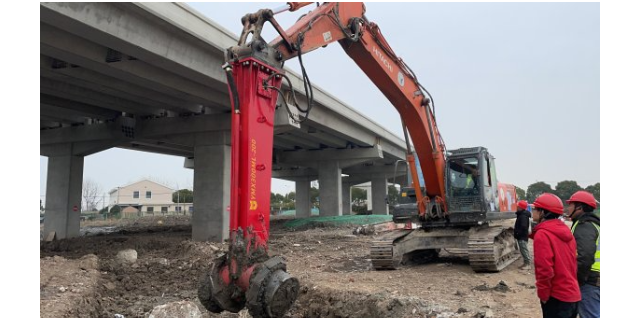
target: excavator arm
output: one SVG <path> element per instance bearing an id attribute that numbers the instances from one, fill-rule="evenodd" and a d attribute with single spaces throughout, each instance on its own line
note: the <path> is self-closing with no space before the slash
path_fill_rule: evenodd
<path id="1" fill-rule="evenodd" d="M 438 129 L 433 111 L 430 107 L 430 99 L 425 95 L 426 91 L 420 84 L 412 70 L 394 52 L 382 34 L 379 26 L 365 17 L 365 7 L 363 3 L 324 3 L 303 17 L 287 30 L 283 31 L 277 23 L 273 23 L 280 36 L 268 45 L 280 53 L 283 61 L 297 57 L 334 42 L 339 42 L 345 51 L 388 99 L 398 111 L 404 126 L 408 152 L 407 156 L 413 179 L 413 183 L 419 203 L 435 198 L 444 206 L 445 190 L 444 182 L 445 158 L 445 146 Z M 424 176 L 428 199 L 423 199 L 410 144 L 406 133 L 407 129 L 413 141 Z M 292 3 L 292 9 L 297 9 L 301 7 L 298 3 Z M 424 206 L 420 211 L 424 215 Z"/>
<path id="2" fill-rule="evenodd" d="M 445 147 L 437 127 L 434 114 L 424 90 L 411 70 L 391 49 L 376 24 L 366 19 L 364 3 L 324 3 L 305 15 L 286 31 L 274 19 L 274 11 L 266 9 L 244 16 L 241 20 L 243 27 L 238 44 L 227 50 L 227 62 L 223 67 L 227 76 L 232 105 L 230 235 L 230 245 L 226 255 L 215 260 L 212 268 L 201 280 L 198 292 L 200 301 L 209 310 L 215 312 L 226 310 L 236 312 L 246 306 L 253 317 L 282 317 L 289 309 L 297 297 L 299 286 L 298 280 L 286 273 L 286 265 L 282 257 L 268 257 L 268 248 L 271 168 L 273 141 L 273 125 L 276 101 L 282 93 L 281 86 L 285 79 L 291 90 L 292 86 L 283 69 L 284 62 L 338 41 L 345 51 L 389 100 L 400 114 L 407 143 L 407 156 L 417 197 L 420 216 L 424 218 L 427 208 L 446 210 L 444 178 L 445 163 L 444 154 Z M 423 197 L 418 179 L 415 161 L 408 134 L 413 140 L 423 173 L 427 195 Z M 260 34 L 266 22 L 272 24 L 280 36 L 268 44 Z M 275 12 L 294 11 L 310 3 L 290 2 Z M 306 110 L 299 110 L 308 113 L 312 105 L 311 101 Z"/>

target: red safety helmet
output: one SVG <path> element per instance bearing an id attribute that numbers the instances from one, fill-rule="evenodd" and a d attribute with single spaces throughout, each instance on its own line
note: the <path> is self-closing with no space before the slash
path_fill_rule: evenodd
<path id="1" fill-rule="evenodd" d="M 528 205 L 528 202 L 524 200 L 520 200 L 519 202 L 518 200 L 517 207 L 524 210 L 527 209 Z"/>
<path id="2" fill-rule="evenodd" d="M 553 194 L 549 193 L 543 193 L 534 201 L 533 206 L 536 208 L 540 208 L 559 215 L 563 214 L 564 209 L 562 201 L 559 197 Z"/>
<path id="3" fill-rule="evenodd" d="M 597 206 L 597 201 L 594 196 L 590 193 L 586 191 L 578 191 L 572 195 L 569 200 L 566 201 L 566 203 L 579 202 L 584 203 L 595 209 Z"/>

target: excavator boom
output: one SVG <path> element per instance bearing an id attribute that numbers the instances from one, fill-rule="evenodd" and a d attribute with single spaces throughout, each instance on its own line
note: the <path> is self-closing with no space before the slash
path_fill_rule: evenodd
<path id="1" fill-rule="evenodd" d="M 411 136 L 421 165 L 428 197 L 439 197 L 444 203 L 445 195 L 444 177 L 445 161 L 444 153 L 445 146 L 438 129 L 433 111 L 430 107 L 430 99 L 412 71 L 392 50 L 376 24 L 366 19 L 364 3 L 352 2 L 354 3 L 325 3 L 303 17 L 286 31 L 278 30 L 281 36 L 268 44 L 283 55 L 281 60 L 285 61 L 307 53 L 334 42 L 339 42 L 345 51 L 388 99 L 398 111 Z M 420 187 L 416 187 L 418 201 L 422 199 Z M 416 180 L 413 186 L 419 186 L 416 175 L 412 175 Z M 411 155 L 410 147 L 407 154 Z"/>

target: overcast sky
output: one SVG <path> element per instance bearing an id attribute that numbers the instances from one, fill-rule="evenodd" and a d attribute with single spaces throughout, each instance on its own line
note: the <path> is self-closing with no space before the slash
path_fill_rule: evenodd
<path id="1" fill-rule="evenodd" d="M 558 181 L 575 180 L 583 187 L 600 182 L 600 4 L 593 3 L 367 3 L 367 18 L 378 24 L 393 50 L 407 63 L 434 98 L 438 125 L 448 149 L 477 146 L 485 146 L 496 158 L 498 179 L 525 189 L 534 182 L 543 181 L 554 187 Z M 303 56 L 303 60 L 311 81 L 398 136 L 402 137 L 400 119 L 395 109 L 340 47 L 336 43 Z M 183 168 L 183 158 L 116 149 L 86 157 L 84 177 L 96 181 L 105 191 L 149 176 L 174 188 L 192 187 L 193 171 Z M 235 34 L 241 31 L 240 18 L 245 14 L 263 8 L 275 8 L 282 3 L 188 3 L 192 7 Z M 284 28 L 292 25 L 299 16 L 314 7 L 294 13 L 283 13 L 276 17 Z M 272 191 L 281 193 L 294 190 L 295 183 L 274 179 Z M 40 191 L 43 199 L 46 187 L 46 158 L 41 156 Z M 276 35 L 268 24 L 264 37 L 270 41 Z M 300 70 L 297 60 L 291 60 L 286 65 L 296 71 Z"/>

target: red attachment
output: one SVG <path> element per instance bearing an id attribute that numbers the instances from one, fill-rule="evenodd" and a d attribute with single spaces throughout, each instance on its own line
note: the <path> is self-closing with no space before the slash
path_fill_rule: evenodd
<path id="1" fill-rule="evenodd" d="M 231 235 L 241 227 L 244 232 L 244 238 L 255 245 L 254 249 L 262 246 L 266 251 L 269 228 L 270 202 L 270 189 L 272 165 L 273 127 L 277 90 L 263 88 L 263 80 L 269 78 L 268 85 L 279 88 L 282 80 L 280 76 L 268 77 L 274 73 L 282 72 L 253 58 L 247 58 L 232 63 L 233 75 L 237 86 L 240 106 L 239 111 L 232 114 L 231 204 L 230 209 L 230 229 Z M 253 250 L 248 246 L 248 252 Z"/>

